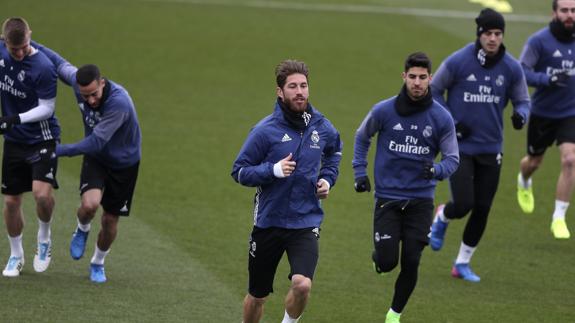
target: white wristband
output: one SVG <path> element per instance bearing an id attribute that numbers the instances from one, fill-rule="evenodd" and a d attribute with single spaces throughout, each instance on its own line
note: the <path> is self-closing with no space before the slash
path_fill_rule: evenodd
<path id="1" fill-rule="evenodd" d="M 321 181 L 325 182 L 328 188 L 328 191 L 331 187 L 330 183 L 326 180 L 322 178 L 318 180 Z"/>
<path id="2" fill-rule="evenodd" d="M 274 176 L 278 178 L 282 178 L 286 177 L 283 172 L 282 168 L 281 161 L 274 164 L 273 170 Z"/>

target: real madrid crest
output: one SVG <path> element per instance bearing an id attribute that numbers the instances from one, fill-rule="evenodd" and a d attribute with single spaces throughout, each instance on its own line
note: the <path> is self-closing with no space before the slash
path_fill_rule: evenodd
<path id="1" fill-rule="evenodd" d="M 318 143 L 320 138 L 319 139 L 319 134 L 315 129 L 312 133 L 311 138 L 312 142 L 316 144 Z"/>
<path id="2" fill-rule="evenodd" d="M 309 148 L 320 149 L 320 147 L 318 144 L 320 140 L 320 138 L 319 134 L 317 130 L 313 130 L 311 135 L 311 139 L 312 143 Z"/>
<path id="3" fill-rule="evenodd" d="M 432 134 L 432 127 L 428 125 L 426 125 L 422 133 L 424 137 L 430 137 Z"/>
<path id="4" fill-rule="evenodd" d="M 498 75 L 497 79 L 496 80 L 496 85 L 501 87 L 502 86 L 504 85 L 504 76 L 502 75 Z"/>
<path id="5" fill-rule="evenodd" d="M 23 82 L 25 78 L 25 72 L 26 71 L 22 70 L 18 73 L 17 77 L 20 82 Z"/>

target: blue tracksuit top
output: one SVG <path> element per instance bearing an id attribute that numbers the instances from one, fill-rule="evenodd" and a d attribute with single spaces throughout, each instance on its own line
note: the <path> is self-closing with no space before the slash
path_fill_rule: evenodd
<path id="1" fill-rule="evenodd" d="M 254 225 L 261 228 L 275 227 L 293 229 L 319 227 L 323 219 L 323 211 L 316 195 L 316 185 L 319 179 L 326 179 L 333 189 L 338 176 L 338 169 L 341 158 L 342 144 L 339 134 L 330 121 L 312 107 L 311 120 L 303 132 L 295 129 L 286 121 L 280 106 L 276 103 L 274 112 L 263 119 L 252 128 L 234 163 L 231 175 L 241 185 L 257 188 L 254 200 Z M 296 161 L 295 171 L 289 176 L 284 178 L 276 178 L 273 173 L 273 165 L 291 153 L 293 154 L 292 160 Z"/>
<path id="2" fill-rule="evenodd" d="M 566 43 L 558 41 L 552 34 L 549 27 L 545 27 L 529 37 L 523 49 L 520 60 L 529 85 L 535 87 L 536 89 L 532 96 L 532 113 L 538 116 L 549 118 L 562 118 L 575 116 L 575 79 L 571 76 L 567 87 L 549 87 L 549 80 L 550 76 L 556 73 L 566 71 L 572 76 L 575 74 L 575 42 Z"/>
<path id="3" fill-rule="evenodd" d="M 135 106 L 128 92 L 121 85 L 106 79 L 102 98 L 98 108 L 91 108 L 80 94 L 76 78 L 77 68 L 62 58 L 59 54 L 44 46 L 34 43 L 53 63 L 56 67 L 58 76 L 63 82 L 73 87 L 74 91 L 84 124 L 85 137 L 80 141 L 70 144 L 58 144 L 56 148 L 56 156 L 74 156 L 82 154 L 90 156 L 111 169 L 123 169 L 134 165 L 141 160 L 141 132 Z"/>
<path id="4" fill-rule="evenodd" d="M 370 111 L 357 130 L 355 135 L 354 156 L 352 163 L 356 177 L 367 176 L 367 157 L 372 137 L 377 133 L 377 146 L 374 165 L 375 183 L 375 196 L 379 198 L 402 199 L 425 198 L 434 198 L 434 192 L 437 181 L 449 177 L 457 169 L 459 162 L 459 157 L 453 120 L 448 112 L 441 105 L 434 101 L 430 107 L 420 112 L 407 116 L 401 116 L 396 112 L 395 103 L 397 96 L 377 103 Z M 428 181 L 422 177 L 424 161 L 433 161 L 440 151 L 443 157 L 439 163 L 434 164 L 435 178 Z"/>
<path id="5" fill-rule="evenodd" d="M 0 40 L 0 94 L 3 116 L 12 116 L 26 112 L 38 106 L 40 100 L 56 99 L 57 90 L 57 80 L 56 69 L 52 63 L 42 52 L 34 50 L 32 54 L 27 56 L 21 61 L 17 61 L 11 57 L 4 41 Z M 31 145 L 50 140 L 60 140 L 60 127 L 54 113 L 48 119 L 15 125 L 12 129 L 4 134 L 4 138 L 8 141 Z"/>
<path id="6" fill-rule="evenodd" d="M 523 116 L 527 120 L 530 108 L 530 100 L 527 86 L 524 75 L 519 62 L 507 53 L 493 66 L 486 68 L 481 66 L 476 56 L 475 44 L 471 43 L 451 55 L 442 63 L 432 79 L 431 86 L 433 97 L 448 109 L 456 123 L 461 123 L 470 128 L 470 135 L 466 138 L 459 141 L 459 152 L 466 155 L 487 154 L 496 154 L 502 152 L 503 136 L 503 110 L 511 99 L 514 110 Z M 443 95 L 447 89 L 447 101 L 445 101 Z"/>

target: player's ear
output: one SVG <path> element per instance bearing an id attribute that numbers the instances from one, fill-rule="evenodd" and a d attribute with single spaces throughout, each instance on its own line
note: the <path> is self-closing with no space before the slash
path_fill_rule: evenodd
<path id="1" fill-rule="evenodd" d="M 402 78 L 404 83 L 405 83 L 407 75 L 405 72 L 402 72 Z"/>
<path id="2" fill-rule="evenodd" d="M 282 98 L 282 101 L 284 97 L 283 97 L 283 93 L 282 89 L 278 86 L 277 88 L 276 86 L 276 93 L 277 97 L 278 97 Z"/>

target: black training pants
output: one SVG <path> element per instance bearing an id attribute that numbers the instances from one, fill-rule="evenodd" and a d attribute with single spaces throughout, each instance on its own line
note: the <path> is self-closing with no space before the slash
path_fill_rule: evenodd
<path id="1" fill-rule="evenodd" d="M 374 244 L 375 252 L 372 257 L 379 269 L 383 272 L 390 272 L 401 262 L 401 270 L 396 281 L 392 305 L 394 311 L 401 313 L 405 306 L 417 283 L 419 265 L 423 249 L 428 242 L 429 229 L 432 221 L 433 205 L 433 199 L 396 200 L 388 199 L 377 199 L 374 215 Z"/>
<path id="2" fill-rule="evenodd" d="M 488 215 L 498 186 L 501 168 L 501 154 L 482 154 L 480 155 L 460 155 L 460 162 L 459 167 L 455 173 L 449 178 L 452 200 L 446 204 L 444 211 L 445 217 L 449 219 L 459 219 L 465 217 L 471 210 L 471 214 L 466 225 L 463 235 L 463 242 L 470 247 L 477 247 L 486 227 Z"/>

